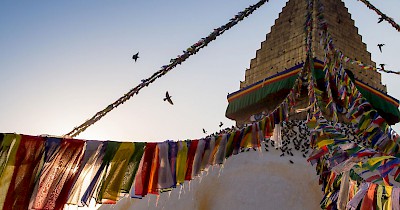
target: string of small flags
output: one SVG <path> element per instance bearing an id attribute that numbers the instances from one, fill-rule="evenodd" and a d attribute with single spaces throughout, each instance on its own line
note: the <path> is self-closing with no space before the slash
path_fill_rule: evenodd
<path id="1" fill-rule="evenodd" d="M 186 59 L 195 54 L 202 48 L 206 47 L 209 43 L 247 17 L 260 7 L 269 0 L 260 0 L 259 2 L 246 8 L 246 9 L 240 12 L 232 18 L 225 24 L 220 27 L 215 29 L 206 37 L 201 39 L 190 47 L 183 51 L 183 54 L 177 56 L 176 58 L 170 59 L 170 63 L 161 67 L 162 68 L 147 79 L 143 79 L 141 83 L 129 91 L 121 97 L 111 104 L 102 110 L 98 112 L 92 117 L 80 125 L 76 127 L 71 131 L 64 135 L 70 137 L 75 137 L 106 115 L 109 112 L 130 99 L 135 95 L 139 93 L 139 91 L 167 73 L 178 65 L 182 64 Z"/>
<path id="2" fill-rule="evenodd" d="M 393 18 L 389 17 L 374 6 L 367 0 L 357 0 L 363 2 L 368 8 L 375 11 L 380 17 L 378 23 L 380 23 L 384 20 L 390 23 L 396 30 L 400 32 L 400 26 L 395 22 Z"/>

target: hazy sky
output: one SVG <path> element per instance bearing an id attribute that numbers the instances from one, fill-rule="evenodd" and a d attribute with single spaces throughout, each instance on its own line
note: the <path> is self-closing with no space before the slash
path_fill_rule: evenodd
<path id="1" fill-rule="evenodd" d="M 115 1 L 94 0 L 76 1 L 4 1 L 0 2 L 0 90 L 0 132 L 12 132 L 34 135 L 43 134 L 64 135 L 137 85 L 141 79 L 147 78 L 191 45 L 207 35 L 214 29 L 226 23 L 237 13 L 257 1 L 233 0 L 214 0 L 192 1 L 183 0 Z M 166 75 L 155 82 L 81 134 L 77 138 L 101 140 L 132 141 L 157 141 L 202 138 L 202 127 L 211 132 L 217 131 L 220 120 L 228 127 L 235 123 L 226 118 L 227 94 L 239 90 L 239 81 L 244 79 L 244 72 L 274 22 L 286 1 L 271 0 L 253 14 Z M 346 0 L 345 2 L 376 64 L 385 63 L 387 69 L 400 70 L 398 49 L 400 49 L 399 33 L 386 22 L 377 25 L 378 16 L 361 2 L 354 0 Z M 400 0 L 370 0 L 374 5 L 396 21 L 400 21 Z M 387 85 L 389 94 L 396 98 L 400 98 L 399 82 L 400 76 L 383 73 L 383 83 Z M 165 91 L 169 91 L 175 104 L 172 106 L 163 101 Z M 140 57 L 135 64 L 130 56 L 138 51 Z M 386 43 L 381 54 L 377 47 L 377 43 Z M 397 124 L 395 130 L 400 131 Z"/>

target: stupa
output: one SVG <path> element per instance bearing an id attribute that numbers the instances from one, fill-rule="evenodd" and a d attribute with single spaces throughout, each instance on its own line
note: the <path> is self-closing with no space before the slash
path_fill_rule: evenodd
<path id="1" fill-rule="evenodd" d="M 306 20 L 307 2 L 302 0 L 289 0 L 271 28 L 271 32 L 266 35 L 266 40 L 261 43 L 261 48 L 257 50 L 256 55 L 250 62 L 250 68 L 246 69 L 244 81 L 240 81 L 240 89 L 227 96 L 229 103 L 226 112 L 226 117 L 235 120 L 239 126 L 261 118 L 263 113 L 269 113 L 284 99 L 293 85 L 306 58 L 306 51 L 304 25 Z M 367 65 L 375 67 L 376 63 L 371 60 L 371 56 L 362 40 L 348 10 L 342 1 L 336 0 L 320 0 L 321 5 L 325 8 L 323 18 L 327 24 L 327 29 L 331 35 L 336 48 L 348 57 Z M 390 125 L 399 122 L 400 114 L 398 109 L 399 101 L 387 94 L 386 86 L 382 84 L 380 72 L 360 68 L 359 63 L 344 63 L 345 68 L 353 78 L 358 89 Z M 317 27 L 313 27 L 312 50 L 316 68 L 321 68 L 321 64 L 324 58 L 324 50 L 320 43 Z M 304 108 L 307 104 L 307 100 L 297 104 L 297 108 Z M 292 118 L 304 119 L 306 115 L 292 115 Z M 318 13 L 314 12 L 314 17 Z"/>

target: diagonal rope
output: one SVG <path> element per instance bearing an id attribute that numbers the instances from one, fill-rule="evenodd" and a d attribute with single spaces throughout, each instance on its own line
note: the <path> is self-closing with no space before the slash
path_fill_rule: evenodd
<path id="1" fill-rule="evenodd" d="M 130 90 L 125 94 L 114 102 L 102 110 L 98 112 L 92 117 L 80 125 L 76 127 L 71 131 L 64 136 L 75 137 L 106 115 L 108 113 L 130 99 L 142 89 L 152 83 L 157 79 L 161 77 L 177 66 L 183 62 L 192 55 L 196 54 L 200 49 L 205 47 L 212 41 L 214 40 L 246 17 L 247 17 L 269 0 L 260 0 L 259 2 L 246 8 L 233 17 L 229 22 L 216 29 L 212 32 L 206 37 L 201 39 L 190 47 L 180 55 L 173 59 L 171 59 L 169 64 L 161 67 L 161 69 L 148 78 L 143 80 L 139 85 Z"/>
<path id="2" fill-rule="evenodd" d="M 400 26 L 395 22 L 393 18 L 388 17 L 387 15 L 383 13 L 369 2 L 368 0 L 357 0 L 363 2 L 367 7 L 373 10 L 379 15 L 381 16 L 380 18 L 380 22 L 382 19 L 382 21 L 384 20 L 390 23 L 396 30 L 400 32 Z"/>
<path id="3" fill-rule="evenodd" d="M 400 75 L 400 72 L 399 71 L 395 71 L 383 69 L 381 68 L 377 68 L 378 70 L 386 73 L 390 73 Z"/>
<path id="4" fill-rule="evenodd" d="M 347 56 L 341 51 L 340 50 L 335 48 L 335 51 L 339 54 L 341 55 L 342 60 L 346 63 L 356 64 L 359 67 L 364 70 L 371 71 L 380 71 L 382 72 L 395 74 L 400 75 L 400 73 L 399 71 L 395 71 L 382 68 L 377 68 L 371 65 L 369 65 L 365 64 L 358 60 L 351 58 Z M 329 33 L 328 36 L 330 36 Z"/>

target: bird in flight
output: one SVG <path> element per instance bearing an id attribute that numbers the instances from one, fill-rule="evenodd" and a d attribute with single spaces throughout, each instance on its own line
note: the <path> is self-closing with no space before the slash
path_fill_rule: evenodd
<path id="1" fill-rule="evenodd" d="M 385 64 L 378 64 L 380 65 L 382 70 L 384 70 L 384 68 Z"/>
<path id="2" fill-rule="evenodd" d="M 138 54 L 139 56 L 139 52 L 138 52 L 132 56 L 132 59 L 136 62 L 139 57 Z"/>
<path id="3" fill-rule="evenodd" d="M 173 104 L 173 103 L 171 99 L 172 96 L 169 95 L 168 91 L 166 91 L 166 95 L 164 99 L 162 100 L 167 101 L 171 104 L 172 106 Z"/>
<path id="4" fill-rule="evenodd" d="M 222 121 L 221 123 L 220 121 L 219 127 L 222 127 L 223 125 Z"/>
<path id="5" fill-rule="evenodd" d="M 378 46 L 381 53 L 382 53 L 382 46 L 386 45 L 384 44 L 377 44 L 377 46 Z"/>
<path id="6" fill-rule="evenodd" d="M 207 132 L 204 128 L 202 129 L 204 134 L 208 133 Z"/>
<path id="7" fill-rule="evenodd" d="M 378 21 L 378 23 L 381 23 L 384 19 L 384 17 L 380 17 Z"/>

